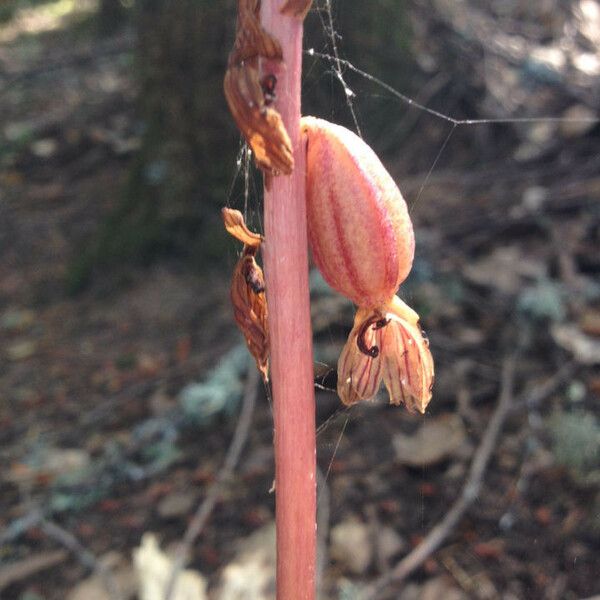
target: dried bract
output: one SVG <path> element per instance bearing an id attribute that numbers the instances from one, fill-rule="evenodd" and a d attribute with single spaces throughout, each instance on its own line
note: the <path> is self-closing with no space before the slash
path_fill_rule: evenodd
<path id="1" fill-rule="evenodd" d="M 253 152 L 257 166 L 269 175 L 290 174 L 293 168 L 293 158 L 291 142 L 280 115 L 275 109 L 270 106 L 274 96 L 274 81 L 270 78 L 268 88 L 260 81 L 259 58 L 263 58 L 282 61 L 282 51 L 279 42 L 261 27 L 259 19 L 260 0 L 238 0 L 238 17 L 235 43 L 229 58 L 224 83 L 224 90 L 228 105 L 233 117 Z"/>
<path id="2" fill-rule="evenodd" d="M 327 283 L 359 306 L 352 330 L 338 362 L 338 393 L 345 405 L 371 398 L 376 394 L 382 381 L 387 386 L 391 404 L 405 404 L 408 409 L 423 412 L 430 401 L 434 375 L 433 363 L 428 342 L 418 325 L 418 315 L 394 294 L 411 270 L 414 253 L 414 237 L 412 225 L 404 200 L 394 181 L 370 147 L 360 138 L 345 128 L 311 117 L 304 117 L 300 124 L 307 143 L 307 211 L 309 239 L 314 260 Z"/>
<path id="3" fill-rule="evenodd" d="M 261 236 L 252 232 L 248 229 L 240 211 L 224 208 L 222 214 L 226 230 L 234 237 L 244 243 L 242 254 L 236 265 L 233 275 L 230 294 L 236 322 L 245 338 L 248 347 L 265 382 L 268 381 L 268 369 L 269 347 L 267 321 L 267 308 L 264 278 L 262 270 L 256 262 L 255 257 L 259 249 L 262 240 Z"/>
<path id="4" fill-rule="evenodd" d="M 222 217 L 227 232 L 245 245 L 258 249 L 262 242 L 262 236 L 250 231 L 246 225 L 243 216 L 240 211 L 232 209 L 224 208 L 222 210 Z"/>
<path id="5" fill-rule="evenodd" d="M 312 4 L 312 0 L 288 0 L 281 9 L 281 14 L 290 14 L 299 18 L 304 19 L 310 9 Z"/>
<path id="6" fill-rule="evenodd" d="M 239 64 L 250 59 L 255 59 L 259 56 L 276 60 L 282 60 L 282 50 L 279 41 L 264 30 L 260 23 L 260 0 L 238 0 L 238 14 L 236 28 L 236 36 L 233 49 L 229 57 L 229 63 Z"/>

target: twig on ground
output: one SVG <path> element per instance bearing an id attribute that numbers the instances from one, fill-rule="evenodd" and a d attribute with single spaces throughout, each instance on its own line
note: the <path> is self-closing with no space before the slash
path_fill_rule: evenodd
<path id="1" fill-rule="evenodd" d="M 40 526 L 47 536 L 54 540 L 72 552 L 82 565 L 91 570 L 99 577 L 112 600 L 123 600 L 123 596 L 115 580 L 111 569 L 101 561 L 90 551 L 71 533 L 54 522 L 43 519 L 40 522 Z"/>
<path id="2" fill-rule="evenodd" d="M 576 362 L 572 361 L 565 364 L 552 376 L 519 399 L 515 400 L 510 409 L 511 414 L 525 409 L 529 410 L 533 408 L 538 408 L 539 404 L 549 396 L 559 387 L 576 373 L 578 366 Z"/>
<path id="3" fill-rule="evenodd" d="M 363 592 L 362 600 L 373 600 L 380 597 L 380 593 L 390 584 L 401 582 L 425 561 L 432 553 L 436 551 L 456 526 L 468 508 L 478 496 L 481 488 L 485 471 L 494 450 L 499 433 L 513 403 L 513 392 L 516 361 L 516 355 L 511 355 L 504 360 L 502 371 L 500 393 L 497 406 L 491 418 L 472 461 L 469 473 L 461 494 L 444 517 L 428 534 L 421 543 L 417 546 L 392 569 L 377 580 Z"/>
<path id="4" fill-rule="evenodd" d="M 35 508 L 24 516 L 14 520 L 0 533 L 0 548 L 18 538 L 31 528 L 37 526 L 45 517 L 39 509 Z"/>
<path id="5" fill-rule="evenodd" d="M 204 527 L 222 492 L 225 485 L 231 477 L 240 457 L 241 452 L 248 436 L 254 410 L 259 380 L 259 372 L 251 366 L 248 372 L 241 410 L 234 434 L 222 468 L 215 481 L 202 502 L 198 507 L 186 531 L 174 558 L 172 571 L 165 592 L 164 600 L 171 600 L 174 590 L 177 578 L 184 565 L 186 560 L 190 553 L 192 545 Z"/>
<path id="6" fill-rule="evenodd" d="M 56 566 L 65 561 L 68 557 L 68 553 L 64 549 L 52 551 L 46 551 L 31 555 L 27 555 L 22 559 L 4 564 L 0 568 L 0 593 L 9 586 L 17 582 L 30 579 L 35 574 Z"/>

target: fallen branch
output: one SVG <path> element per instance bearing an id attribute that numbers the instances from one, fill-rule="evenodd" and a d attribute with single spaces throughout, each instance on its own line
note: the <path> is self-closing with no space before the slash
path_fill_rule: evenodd
<path id="1" fill-rule="evenodd" d="M 0 592 L 9 586 L 17 582 L 28 579 L 39 572 L 54 567 L 63 562 L 68 558 L 68 553 L 64 550 L 57 550 L 50 552 L 41 552 L 37 554 L 25 556 L 23 559 L 3 565 L 0 569 Z"/>
<path id="2" fill-rule="evenodd" d="M 511 414 L 524 410 L 530 410 L 536 408 L 559 387 L 575 375 L 578 369 L 578 364 L 574 361 L 566 363 L 558 369 L 556 373 L 539 385 L 535 387 L 528 393 L 516 400 L 513 404 L 510 409 Z"/>
<path id="3" fill-rule="evenodd" d="M 8 544 L 17 539 L 27 531 L 32 528 L 38 526 L 45 517 L 39 509 L 36 508 L 24 516 L 16 519 L 9 524 L 0 534 L 0 548 L 5 545 Z"/>
<path id="4" fill-rule="evenodd" d="M 190 553 L 192 546 L 204 527 L 222 493 L 224 486 L 231 478 L 239 459 L 250 429 L 257 393 L 259 378 L 259 372 L 251 366 L 248 372 L 241 410 L 237 425 L 221 471 L 202 502 L 198 507 L 186 531 L 173 561 L 173 568 L 165 592 L 165 600 L 171 599 L 179 573 L 183 568 L 186 560 Z"/>
<path id="5" fill-rule="evenodd" d="M 504 360 L 502 371 L 500 393 L 498 403 L 472 461 L 469 473 L 461 494 L 444 517 L 412 551 L 406 556 L 391 570 L 382 576 L 364 591 L 361 597 L 364 600 L 374 600 L 380 597 L 381 592 L 390 585 L 404 580 L 428 558 L 431 554 L 437 550 L 459 522 L 469 507 L 478 496 L 482 485 L 484 474 L 496 444 L 498 436 L 505 420 L 513 404 L 513 395 L 516 355 L 511 355 Z"/>

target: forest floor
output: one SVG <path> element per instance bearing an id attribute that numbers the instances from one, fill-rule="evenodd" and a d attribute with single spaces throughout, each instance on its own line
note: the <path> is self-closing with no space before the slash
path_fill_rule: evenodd
<path id="1" fill-rule="evenodd" d="M 324 366 L 318 381 L 318 462 L 327 483 L 320 497 L 327 553 L 323 596 L 353 598 L 353 586 L 376 580 L 422 541 L 460 495 L 500 397 L 511 402 L 477 496 L 441 547 L 402 584 L 389 585 L 379 598 L 423 599 L 450 598 L 578 600 L 600 594 L 600 349 L 600 127 L 560 124 L 462 126 L 409 111 L 404 123 L 412 153 L 387 160 L 411 207 L 418 247 L 414 270 L 401 295 L 422 315 L 436 363 L 434 398 L 424 420 L 380 401 L 343 411 L 335 394 L 335 360 L 352 320 L 352 307 L 315 283 L 314 319 L 317 358 Z M 85 15 L 67 26 L 49 18 L 33 32 L 26 18 L 0 27 L 0 372 L 0 598 L 24 600 L 103 598 L 82 551 L 65 552 L 65 538 L 47 523 L 73 535 L 86 550 L 112 564 L 126 590 L 133 586 L 130 558 L 145 532 L 155 532 L 163 549 L 180 540 L 194 511 L 218 476 L 234 430 L 244 370 L 228 300 L 228 274 L 199 275 L 173 258 L 163 258 L 146 267 L 132 266 L 94 273 L 91 285 L 74 297 L 66 292 L 70 265 L 118 200 L 139 141 L 132 67 L 134 40 L 129 30 L 105 38 L 90 34 Z M 240 465 L 194 547 L 189 564 L 220 590 L 226 565 L 241 564 L 253 532 L 268 531 L 274 517 L 271 407 L 261 386 L 252 427 Z M 425 102 L 446 114 L 453 110 L 487 118 L 502 116 L 501 94 L 466 102 L 451 84 L 456 66 L 443 60 L 443 45 L 455 43 L 457 17 L 439 1 L 439 20 L 415 12 L 423 28 L 435 34 L 440 48 L 428 48 L 449 76 L 431 89 Z M 527 91 L 536 115 L 588 114 L 595 87 L 579 82 Z M 455 128 L 441 161 L 428 171 L 450 128 Z M 512 382 L 501 376 L 514 363 Z M 365 551 L 356 559 L 356 544 Z"/>

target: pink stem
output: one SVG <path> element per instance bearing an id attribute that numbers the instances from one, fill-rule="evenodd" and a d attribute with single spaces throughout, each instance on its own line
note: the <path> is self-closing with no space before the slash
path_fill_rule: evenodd
<path id="1" fill-rule="evenodd" d="M 314 386 L 309 298 L 305 190 L 305 156 L 299 133 L 302 50 L 302 20 L 280 14 L 281 0 L 262 0 L 261 21 L 266 30 L 280 41 L 283 51 L 283 63 L 265 62 L 262 66 L 262 76 L 271 73 L 277 77 L 275 106 L 282 116 L 293 145 L 295 165 L 292 175 L 272 177 L 269 190 L 265 190 L 265 242 L 262 247 L 266 281 L 271 369 L 274 409 L 274 436 L 276 471 L 277 584 L 277 599 L 282 600 L 315 600 L 316 526 L 316 450 Z"/>

